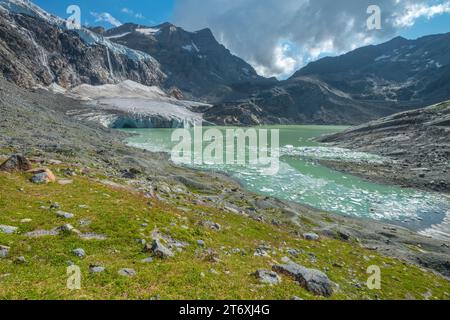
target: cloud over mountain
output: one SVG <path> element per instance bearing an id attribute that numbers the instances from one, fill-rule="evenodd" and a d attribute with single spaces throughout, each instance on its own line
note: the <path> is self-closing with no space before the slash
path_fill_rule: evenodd
<path id="1" fill-rule="evenodd" d="M 340 53 L 363 45 L 381 41 L 396 34 L 399 29 L 413 25 L 416 20 L 422 17 L 428 18 L 450 11 L 450 0 L 420 0 L 343 0 L 339 1 L 331 0 L 263 0 L 211 0 L 207 1 L 197 0 L 177 0 L 175 8 L 175 23 L 191 30 L 210 27 L 217 38 L 234 52 L 248 61 L 264 76 L 285 76 L 290 74 L 303 64 L 325 53 Z M 382 30 L 367 30 L 367 20 L 371 16 L 367 12 L 368 6 L 377 4 L 381 10 Z"/>

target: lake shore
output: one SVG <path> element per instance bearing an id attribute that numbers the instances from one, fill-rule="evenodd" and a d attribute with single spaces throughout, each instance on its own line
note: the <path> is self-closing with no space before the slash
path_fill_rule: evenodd
<path id="1" fill-rule="evenodd" d="M 284 201 L 256 194 L 245 190 L 225 176 L 176 167 L 170 163 L 167 155 L 149 152 L 126 146 L 121 141 L 127 137 L 124 133 L 99 127 L 95 124 L 76 120 L 67 115 L 66 111 L 76 107 L 77 101 L 43 92 L 29 92 L 18 88 L 8 83 L 1 83 L 1 110 L 5 120 L 1 126 L 0 151 L 4 158 L 13 153 L 23 153 L 32 159 L 37 165 L 49 165 L 55 158 L 65 166 L 78 171 L 83 179 L 99 179 L 122 184 L 128 190 L 133 190 L 167 204 L 172 208 L 180 206 L 179 197 L 189 197 L 189 203 L 194 203 L 211 206 L 251 221 L 285 230 L 295 239 L 308 232 L 314 232 L 325 238 L 344 243 L 349 246 L 366 250 L 368 257 L 372 253 L 396 258 L 410 265 L 417 265 L 450 277 L 448 265 L 450 251 L 445 242 L 435 240 L 422 236 L 403 228 L 367 220 L 347 217 L 329 213 L 288 201 Z M 24 125 L 24 119 L 34 119 L 29 125 Z"/>

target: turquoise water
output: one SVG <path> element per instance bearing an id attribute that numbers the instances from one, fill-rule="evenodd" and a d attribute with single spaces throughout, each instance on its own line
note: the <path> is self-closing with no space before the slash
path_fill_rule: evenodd
<path id="1" fill-rule="evenodd" d="M 373 183 L 357 177 L 332 170 L 318 164 L 316 160 L 321 159 L 339 159 L 352 162 L 378 163 L 389 160 L 373 155 L 324 146 L 312 140 L 312 138 L 340 131 L 345 127 L 327 126 L 282 126 L 280 127 L 263 127 L 267 129 L 280 129 L 280 168 L 277 174 L 270 176 L 261 175 L 261 166 L 211 165 L 197 165 L 196 168 L 225 172 L 240 182 L 245 188 L 258 193 L 301 203 L 320 209 L 342 214 L 385 221 L 406 226 L 411 229 L 426 233 L 430 231 L 436 236 L 447 239 L 450 232 L 448 225 L 444 223 L 450 214 L 450 205 L 448 199 L 443 195 L 415 190 Z M 142 129 L 140 130 L 126 130 L 137 134 L 127 140 L 130 145 L 156 152 L 166 152 L 170 153 L 175 143 L 171 142 L 172 129 Z M 224 132 L 226 128 L 218 128 Z"/>

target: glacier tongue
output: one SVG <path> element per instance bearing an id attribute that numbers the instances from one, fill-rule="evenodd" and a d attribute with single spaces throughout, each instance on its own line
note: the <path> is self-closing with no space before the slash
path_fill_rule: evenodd
<path id="1" fill-rule="evenodd" d="M 85 101 L 86 109 L 72 113 L 79 118 L 96 121 L 107 127 L 120 128 L 168 128 L 189 127 L 203 122 L 203 117 L 201 113 L 193 112 L 194 108 L 207 105 L 192 101 L 178 100 L 169 96 L 159 88 L 154 86 L 150 87 L 139 84 L 130 80 L 125 81 L 114 85 L 110 84 L 98 86 L 93 86 L 84 84 L 67 91 L 65 94 L 74 98 Z"/>

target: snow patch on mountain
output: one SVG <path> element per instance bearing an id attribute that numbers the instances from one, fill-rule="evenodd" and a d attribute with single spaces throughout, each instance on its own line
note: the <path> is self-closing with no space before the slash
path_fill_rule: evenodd
<path id="1" fill-rule="evenodd" d="M 154 28 L 138 28 L 137 30 L 136 28 L 136 32 L 146 35 L 152 35 L 157 33 L 161 30 L 160 29 Z"/>
<path id="2" fill-rule="evenodd" d="M 130 34 L 132 32 L 127 32 L 120 34 L 111 36 L 107 36 L 104 38 L 109 39 L 116 39 L 121 38 L 125 36 Z"/>
<path id="3" fill-rule="evenodd" d="M 183 49 L 189 52 L 193 52 L 194 51 L 198 53 L 200 52 L 199 48 L 197 46 L 194 42 L 190 42 L 192 43 L 187 45 L 182 46 Z"/>

